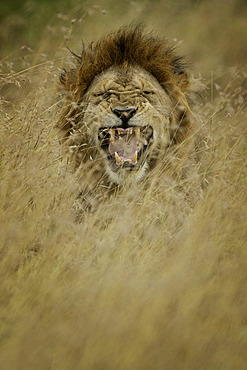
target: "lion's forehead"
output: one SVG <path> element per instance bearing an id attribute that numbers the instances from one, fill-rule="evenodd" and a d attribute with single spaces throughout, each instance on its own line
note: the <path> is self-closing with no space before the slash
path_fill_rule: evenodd
<path id="1" fill-rule="evenodd" d="M 155 90 L 163 90 L 157 80 L 150 74 L 142 68 L 132 66 L 125 69 L 118 67 L 111 68 L 100 75 L 96 76 L 89 90 L 96 91 L 109 91 L 121 93 L 126 95 L 140 90 L 141 91 L 146 89 Z"/>
<path id="2" fill-rule="evenodd" d="M 138 75 L 134 75 L 130 81 L 128 78 L 120 78 L 116 75 L 117 76 L 112 76 L 112 78 L 108 78 L 111 76 L 105 76 L 103 80 L 102 81 L 102 85 L 105 89 L 106 91 L 110 91 L 110 90 L 119 92 L 125 94 L 123 93 L 128 93 L 137 90 L 143 90 L 144 87 L 148 85 L 151 87 L 151 83 L 145 80 L 142 76 Z"/>

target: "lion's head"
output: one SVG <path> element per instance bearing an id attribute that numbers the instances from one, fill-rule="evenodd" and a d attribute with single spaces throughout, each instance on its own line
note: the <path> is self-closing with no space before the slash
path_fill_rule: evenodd
<path id="1" fill-rule="evenodd" d="M 159 159 L 165 161 L 168 150 L 177 150 L 177 155 L 180 156 L 178 148 L 185 152 L 182 144 L 187 141 L 186 147 L 191 140 L 193 129 L 192 114 L 188 105 L 186 91 L 189 84 L 189 80 L 182 58 L 175 55 L 173 48 L 167 41 L 158 39 L 143 33 L 141 27 L 134 28 L 122 28 L 83 49 L 81 56 L 77 58 L 79 62 L 78 68 L 61 74 L 60 79 L 67 91 L 67 99 L 60 117 L 59 124 L 65 141 L 77 164 L 97 168 L 97 172 L 109 181 L 118 184 L 123 184 L 129 181 L 137 181 L 143 177 L 146 171 L 154 166 Z"/>

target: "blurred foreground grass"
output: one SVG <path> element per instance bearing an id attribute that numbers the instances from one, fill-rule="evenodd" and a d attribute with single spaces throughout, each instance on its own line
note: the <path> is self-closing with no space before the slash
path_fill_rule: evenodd
<path id="1" fill-rule="evenodd" d="M 27 1 L 3 17 L 0 30 L 1 44 L 0 82 L 1 92 L 0 171 L 1 175 L 0 196 L 0 253 L 1 259 L 0 280 L 0 369 L 7 369 L 197 369 L 245 369 L 247 360 L 246 348 L 247 342 L 246 285 L 247 281 L 246 254 L 247 239 L 246 222 L 247 217 L 246 118 L 246 6 L 244 1 L 137 1 L 99 2 L 71 0 L 67 1 Z M 60 67 L 74 65 L 65 43 L 75 52 L 79 52 L 82 38 L 87 42 L 121 25 L 141 21 L 160 34 L 175 39 L 180 51 L 187 54 L 191 60 L 195 77 L 201 76 L 206 87 L 194 108 L 199 114 L 206 129 L 205 150 L 202 154 L 201 173 L 206 186 L 192 213 L 187 209 L 186 202 L 164 183 L 160 172 L 156 172 L 156 188 L 150 191 L 135 190 L 138 195 L 134 198 L 119 196 L 100 206 L 94 214 L 89 213 L 80 225 L 74 221 L 72 206 L 77 193 L 77 180 L 65 168 L 54 128 L 60 105 L 57 83 Z"/>

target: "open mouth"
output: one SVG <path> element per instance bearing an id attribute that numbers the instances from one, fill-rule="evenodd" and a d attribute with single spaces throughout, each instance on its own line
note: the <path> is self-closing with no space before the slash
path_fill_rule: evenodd
<path id="1" fill-rule="evenodd" d="M 143 127 L 135 126 L 133 127 L 129 127 L 125 129 L 118 127 L 111 127 L 103 128 L 99 129 L 98 137 L 100 142 L 101 148 L 106 152 L 108 159 L 112 161 L 118 167 L 122 166 L 127 167 L 134 167 L 139 162 L 144 163 L 146 155 L 144 155 L 147 149 L 151 144 L 151 140 L 153 136 L 153 130 L 151 126 L 145 126 Z"/>

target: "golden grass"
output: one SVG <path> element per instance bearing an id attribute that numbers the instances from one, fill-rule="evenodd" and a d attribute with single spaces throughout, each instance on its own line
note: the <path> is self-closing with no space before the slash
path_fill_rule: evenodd
<path id="1" fill-rule="evenodd" d="M 246 141 L 247 137 L 246 88 L 247 72 L 245 68 L 219 64 L 205 80 L 210 89 L 203 94 L 203 101 L 199 99 L 194 108 L 200 114 L 206 134 L 199 167 L 204 187 L 199 199 L 195 193 L 193 208 L 186 199 L 185 192 L 193 197 L 193 184 L 180 184 L 183 191 L 162 176 L 162 165 L 158 166 L 148 189 L 145 182 L 125 194 L 121 194 L 100 205 L 94 213 L 87 213 L 80 224 L 76 222 L 73 207 L 78 190 L 78 181 L 64 163 L 54 127 L 59 111 L 59 98 L 57 84 L 60 56 L 41 55 L 37 46 L 37 53 L 23 49 L 20 56 L 7 58 L 1 61 L 1 85 L 0 171 L 1 175 L 0 194 L 0 254 L 1 258 L 0 291 L 1 316 L 0 333 L 0 369 L 27 369 L 200 369 L 229 370 L 246 368 L 247 327 L 246 323 L 247 243 Z M 201 18 L 203 2 L 199 9 L 185 9 L 193 17 L 195 25 Z M 199 53 L 207 47 L 195 43 L 194 48 L 198 50 L 198 65 L 204 64 Z M 232 27 L 238 33 L 240 27 L 236 20 Z M 83 26 L 89 34 L 91 25 Z"/>

